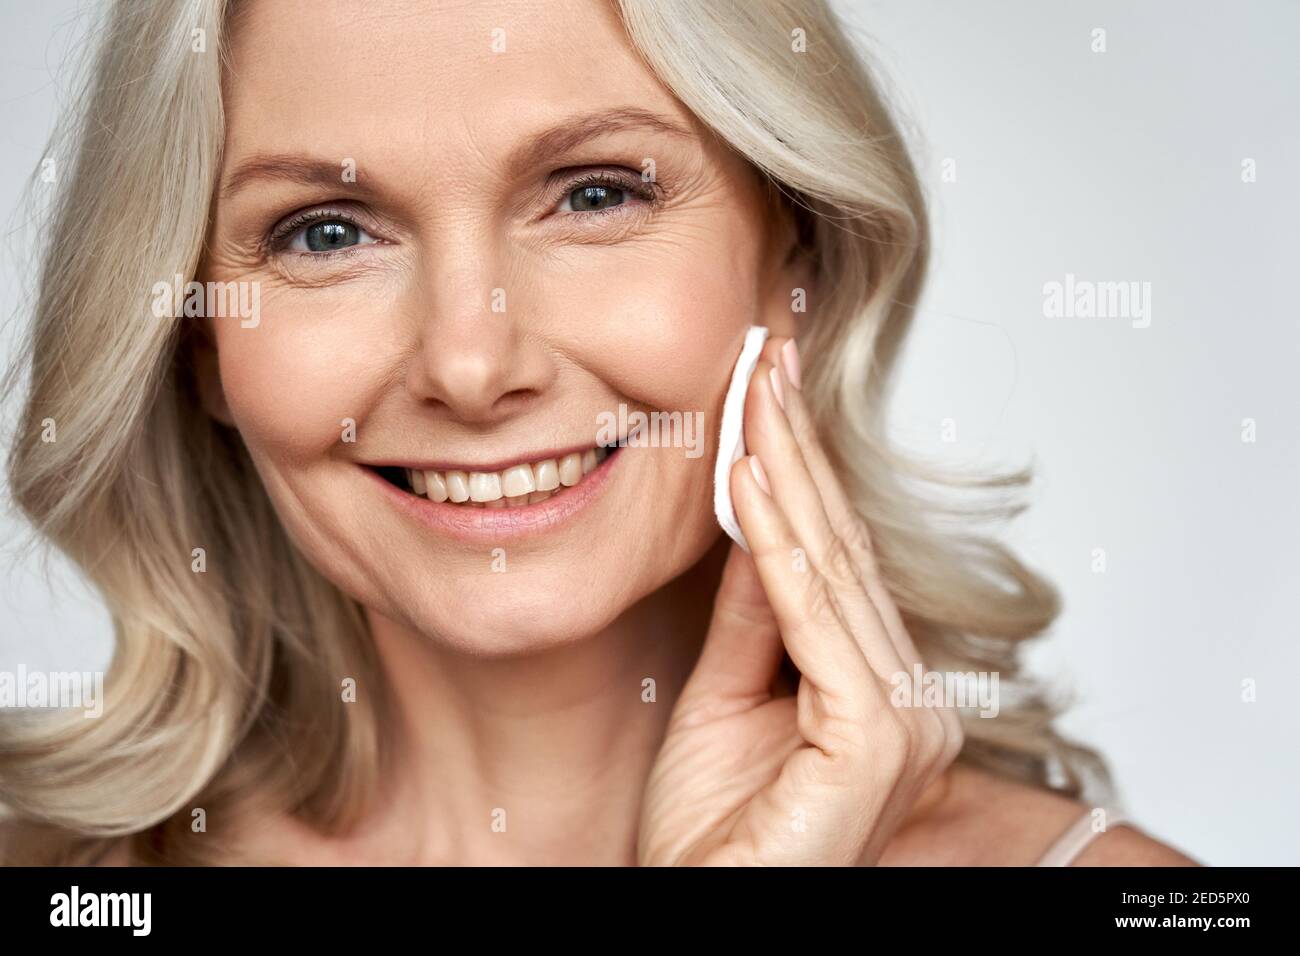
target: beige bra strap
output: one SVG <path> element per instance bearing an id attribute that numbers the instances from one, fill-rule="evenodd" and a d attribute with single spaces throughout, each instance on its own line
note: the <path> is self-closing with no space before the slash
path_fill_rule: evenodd
<path id="1" fill-rule="evenodd" d="M 1124 814 L 1114 808 L 1102 807 L 1105 812 L 1105 830 L 1093 830 L 1093 810 L 1088 810 L 1069 827 L 1049 848 L 1036 865 L 1040 866 L 1057 867 L 1068 866 L 1094 838 L 1116 826 L 1123 825 L 1133 825 Z"/>

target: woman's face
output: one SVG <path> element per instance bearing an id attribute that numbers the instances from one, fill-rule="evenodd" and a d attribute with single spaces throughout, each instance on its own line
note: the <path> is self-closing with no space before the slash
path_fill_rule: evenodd
<path id="1" fill-rule="evenodd" d="M 320 571 L 373 612 L 464 649 L 493 654 L 542 647 L 592 633 L 697 562 L 717 539 L 711 485 L 722 396 L 747 326 L 789 324 L 790 288 L 779 267 L 785 252 L 755 176 L 742 160 L 711 138 L 638 59 L 612 7 L 597 0 L 442 3 L 413 0 L 370 7 L 349 2 L 249 4 L 233 27 L 225 94 L 225 153 L 202 280 L 257 284 L 258 321 L 212 318 L 217 358 L 203 385 L 209 410 L 239 429 L 289 534 Z M 580 459 L 639 413 L 677 413 L 682 429 L 661 428 L 657 447 L 624 447 L 584 474 Z"/>

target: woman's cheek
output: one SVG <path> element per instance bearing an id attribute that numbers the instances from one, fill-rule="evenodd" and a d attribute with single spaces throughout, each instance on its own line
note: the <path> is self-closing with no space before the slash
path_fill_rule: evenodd
<path id="1" fill-rule="evenodd" d="M 567 336 L 580 347 L 581 361 L 614 389 L 631 400 L 659 410 L 712 413 L 723 393 L 746 331 L 760 317 L 751 274 L 749 279 L 724 256 L 680 252 L 676 256 L 618 271 L 619 279 L 594 296 L 586 294 L 581 302 L 574 302 L 564 314 L 581 317 L 582 330 L 575 329 Z"/>
<path id="2" fill-rule="evenodd" d="M 369 328 L 365 317 L 374 305 L 362 311 L 339 304 L 325 308 L 319 296 L 280 296 L 269 306 L 264 299 L 261 322 L 257 328 L 242 328 L 236 323 L 218 324 L 217 340 L 222 386 L 233 419 L 245 441 L 256 451 L 301 462 L 321 456 L 343 440 L 349 422 L 356 422 L 355 431 L 364 428 L 365 417 L 384 381 L 385 359 L 374 351 L 392 338 Z"/>

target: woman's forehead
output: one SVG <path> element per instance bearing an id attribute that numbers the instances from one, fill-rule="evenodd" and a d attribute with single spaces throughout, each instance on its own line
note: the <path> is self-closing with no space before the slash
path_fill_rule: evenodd
<path id="1" fill-rule="evenodd" d="M 230 57 L 224 83 L 228 127 L 258 131 L 260 149 L 268 147 L 267 134 L 299 140 L 294 146 L 401 136 L 413 139 L 461 137 L 485 149 L 508 140 L 521 128 L 536 128 L 566 114 L 580 114 L 628 104 L 686 119 L 686 111 L 637 55 L 612 4 L 602 0 L 480 0 L 431 3 L 427 0 L 392 0 L 363 4 L 340 0 L 281 0 L 246 5 L 231 23 Z"/>

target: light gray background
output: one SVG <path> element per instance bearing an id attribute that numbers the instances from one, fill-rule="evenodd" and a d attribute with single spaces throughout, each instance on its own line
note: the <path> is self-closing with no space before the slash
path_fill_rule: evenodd
<path id="1" fill-rule="evenodd" d="M 1030 656 L 1035 670 L 1078 701 L 1062 726 L 1107 754 L 1128 809 L 1150 831 L 1211 864 L 1300 864 L 1300 709 L 1292 682 L 1300 673 L 1300 629 L 1296 623 L 1300 391 L 1294 368 L 1300 353 L 1295 301 L 1300 145 L 1300 4 L 1283 0 L 1242 3 L 845 0 L 837 4 L 870 52 L 906 120 L 932 201 L 936 249 L 931 280 L 905 361 L 893 413 L 899 439 L 926 459 L 950 468 L 997 468 L 1035 462 L 1031 510 L 1006 530 L 1007 539 L 1061 587 L 1067 608 L 1050 636 Z M 58 100 L 78 2 L 0 3 L 0 206 L 7 229 L 1 284 L 5 317 L 15 309 L 23 240 L 14 212 L 21 187 L 42 156 Z M 107 614 L 64 564 L 20 549 L 22 527 L 6 515 L 0 520 L 0 667 L 99 668 L 109 657 Z M 1043 285 L 1068 273 L 1090 280 L 1151 282 L 1151 326 L 1140 330 L 1124 319 L 1044 318 Z M 0 333 L 0 361 L 11 358 L 15 328 L 8 320 Z M 1094 28 L 1106 30 L 1106 53 L 1091 52 Z M 1106 573 L 1092 571 L 1093 548 L 1105 548 Z M 1241 162 L 1255 160 L 1258 181 L 1242 182 Z M 1257 422 L 1257 442 L 1241 441 L 1246 417 Z M 1242 681 L 1256 681 L 1257 702 L 1242 702 Z M 940 176 L 946 159 L 955 161 L 955 183 Z M 957 440 L 943 440 L 948 418 Z"/>

